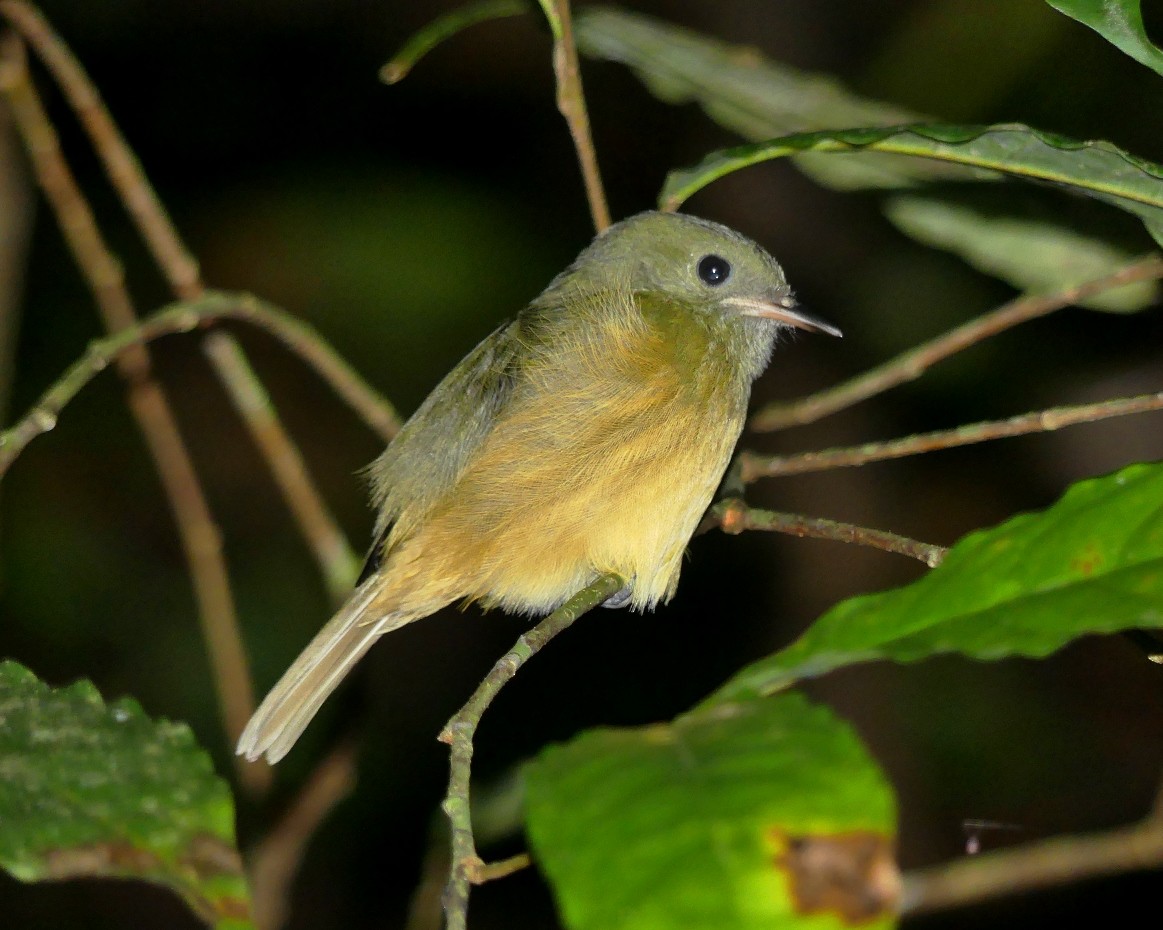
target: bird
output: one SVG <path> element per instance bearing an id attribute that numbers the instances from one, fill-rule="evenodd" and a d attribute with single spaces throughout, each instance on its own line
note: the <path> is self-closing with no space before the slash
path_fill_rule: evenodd
<path id="1" fill-rule="evenodd" d="M 753 381 L 763 372 L 781 335 L 799 329 L 841 336 L 838 328 L 799 309 L 780 265 L 757 243 L 724 225 L 688 214 L 646 211 L 606 228 L 510 322 L 500 325 L 447 374 L 368 469 L 372 503 L 378 514 L 365 570 L 347 601 L 307 646 L 261 703 L 240 736 L 236 752 L 252 761 L 282 759 L 345 675 L 381 636 L 458 601 L 535 617 L 549 612 L 602 575 L 614 573 L 624 584 L 603 606 L 649 611 L 674 595 L 686 547 L 721 482 L 743 427 Z"/>

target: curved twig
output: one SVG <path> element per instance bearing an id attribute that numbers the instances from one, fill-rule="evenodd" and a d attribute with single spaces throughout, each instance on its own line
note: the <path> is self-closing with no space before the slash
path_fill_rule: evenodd
<path id="1" fill-rule="evenodd" d="M 548 18 L 554 36 L 553 63 L 557 86 L 557 105 L 568 126 L 575 147 L 595 230 L 600 233 L 610 226 L 611 220 L 594 146 L 580 72 L 578 54 L 573 34 L 572 15 L 569 0 L 538 0 Z"/>
<path id="2" fill-rule="evenodd" d="M 616 575 L 606 574 L 597 579 L 519 638 L 510 651 L 497 662 L 467 702 L 450 720 L 440 735 L 440 740 L 450 745 L 450 774 L 448 790 L 442 806 L 451 826 L 451 867 L 443 899 L 447 930 L 465 930 L 468 902 L 471 885 L 480 883 L 490 876 L 487 867 L 477 854 L 471 818 L 470 799 L 471 765 L 474 735 L 481 718 L 499 692 L 525 663 L 551 640 L 584 614 L 602 603 L 622 588 L 625 582 Z"/>
<path id="3" fill-rule="evenodd" d="M 90 380 L 119 358 L 142 344 L 165 335 L 188 332 L 220 319 L 238 320 L 263 329 L 313 368 L 367 423 L 369 415 L 377 417 L 379 428 L 394 432 L 399 422 L 390 404 L 376 393 L 311 327 L 252 295 L 207 291 L 199 300 L 174 304 L 155 313 L 137 325 L 121 330 L 115 335 L 93 342 L 82 356 L 43 394 L 38 402 L 11 428 L 0 434 L 0 478 L 31 440 L 54 428 L 61 411 Z"/>

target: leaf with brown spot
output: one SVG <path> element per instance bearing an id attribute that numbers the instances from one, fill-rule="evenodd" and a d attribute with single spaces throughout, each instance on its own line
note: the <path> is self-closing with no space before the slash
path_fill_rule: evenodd
<path id="1" fill-rule="evenodd" d="M 594 729 L 563 745 L 546 748 L 526 769 L 526 824 L 535 860 L 549 879 L 565 926 L 573 930 L 771 930 L 837 926 L 837 917 L 865 928 L 893 925 L 898 877 L 891 853 L 895 826 L 895 803 L 890 787 L 849 726 L 796 692 L 769 699 L 730 704 L 684 714 L 668 724 L 622 729 Z"/>
<path id="2" fill-rule="evenodd" d="M 797 913 L 806 915 L 832 913 L 848 924 L 861 924 L 895 913 L 901 894 L 901 880 L 889 837 L 870 831 L 855 831 L 841 834 L 789 836 L 776 829 L 773 834 L 781 850 L 775 857 L 775 865 L 788 875 L 793 906 Z"/>
<path id="3" fill-rule="evenodd" d="M 136 703 L 126 698 L 107 705 L 88 681 L 53 690 L 15 662 L 0 662 L 0 866 L 21 881 L 60 880 L 81 877 L 141 878 L 174 889 L 205 922 L 222 930 L 251 927 L 249 894 L 235 842 L 233 801 L 227 784 L 215 775 L 209 758 L 186 725 L 148 718 Z"/>

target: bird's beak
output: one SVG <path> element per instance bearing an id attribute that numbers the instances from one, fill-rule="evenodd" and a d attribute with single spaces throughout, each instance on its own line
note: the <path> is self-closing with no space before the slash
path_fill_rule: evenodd
<path id="1" fill-rule="evenodd" d="M 727 297 L 721 302 L 736 309 L 743 315 L 751 316 L 774 320 L 781 323 L 810 331 L 824 333 L 837 337 L 842 337 L 841 331 L 830 323 L 801 311 L 791 295 L 786 295 L 773 301 L 758 298 L 740 297 Z"/>

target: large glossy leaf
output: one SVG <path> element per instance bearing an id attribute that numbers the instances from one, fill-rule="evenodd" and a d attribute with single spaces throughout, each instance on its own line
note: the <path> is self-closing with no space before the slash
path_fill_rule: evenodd
<path id="1" fill-rule="evenodd" d="M 728 44 L 646 16 L 601 7 L 579 9 L 576 26 L 578 45 L 587 55 L 626 64 L 656 96 L 671 103 L 698 102 L 713 120 L 753 142 L 818 130 L 917 123 L 927 118 L 892 104 L 860 97 L 829 76 L 803 72 L 767 58 L 754 49 Z M 1065 226 L 1049 210 L 1036 220 L 1018 211 L 1005 226 L 1005 236 L 995 235 L 1003 217 L 988 225 L 971 199 L 994 185 L 962 184 L 972 190 L 948 199 L 948 191 L 928 191 L 930 182 L 964 182 L 1000 179 L 1003 175 L 979 167 L 864 148 L 843 157 L 806 147 L 786 152 L 796 166 L 825 186 L 839 188 L 917 189 L 925 195 L 923 220 L 893 201 L 886 215 L 905 233 L 925 243 L 954 252 L 979 269 L 1001 277 L 1019 289 L 1036 291 L 1070 284 L 1083 268 L 1094 278 L 1114 272 L 1124 260 L 1125 250 L 1109 238 L 1108 225 L 1100 221 L 1085 227 Z M 1137 309 L 1152 302 L 1158 289 L 1152 282 L 1110 298 L 1089 300 L 1086 305 L 1099 309 Z M 1047 248 L 1048 241 L 1066 247 L 1070 248 Z"/>
<path id="2" fill-rule="evenodd" d="M 670 723 L 631 729 L 597 729 L 580 734 L 567 744 L 546 748 L 526 769 L 527 827 L 535 858 L 551 882 L 565 925 L 573 930 L 768 930 L 856 925 L 873 928 L 890 925 L 900 885 L 892 857 L 895 805 L 889 786 L 848 726 L 796 692 L 785 695 L 689 713 Z"/>
<path id="3" fill-rule="evenodd" d="M 0 663 L 0 866 L 21 881 L 107 876 L 144 879 L 168 886 L 181 895 L 203 919 L 219 928 L 250 928 L 250 898 L 235 843 L 233 802 L 227 785 L 214 774 L 210 760 L 184 724 L 150 720 L 135 702 L 125 699 L 106 705 L 92 684 L 84 682 L 52 690 L 21 665 L 8 661 Z"/>
<path id="4" fill-rule="evenodd" d="M 1150 41 L 1145 30 L 1140 0 L 1047 0 L 1049 5 L 1093 29 L 1125 53 L 1158 73 L 1163 74 L 1163 52 Z"/>
<path id="5" fill-rule="evenodd" d="M 1020 515 L 992 529 L 972 533 L 953 546 L 938 568 L 911 585 L 883 593 L 854 598 L 835 606 L 788 648 L 743 670 L 708 700 L 710 704 L 777 692 L 801 680 L 847 665 L 879 659 L 909 662 L 944 653 L 958 653 L 980 660 L 994 660 L 1011 656 L 1042 657 L 1083 635 L 1137 628 L 1163 628 L 1163 464 L 1138 464 L 1106 477 L 1077 483 L 1054 505 L 1043 512 Z"/>
<path id="6" fill-rule="evenodd" d="M 830 132 L 804 133 L 714 152 L 693 168 L 674 171 L 668 176 L 661 198 L 664 208 L 675 209 L 693 193 L 722 176 L 751 165 L 805 151 L 839 153 L 838 158 L 865 151 L 883 151 L 954 163 L 980 170 L 1000 172 L 1023 179 L 1053 184 L 1113 204 L 1141 218 L 1157 240 L 1163 232 L 1163 167 L 1130 154 L 1104 141 L 1079 141 L 1016 124 L 989 126 L 958 126 L 935 124 Z"/>

